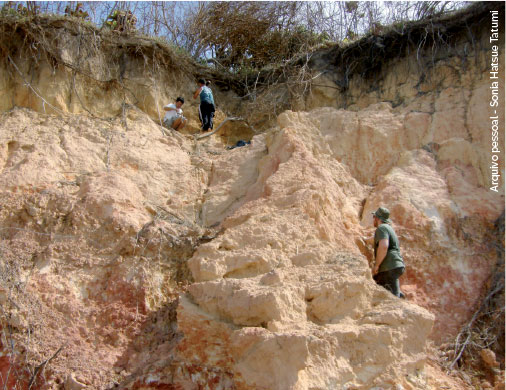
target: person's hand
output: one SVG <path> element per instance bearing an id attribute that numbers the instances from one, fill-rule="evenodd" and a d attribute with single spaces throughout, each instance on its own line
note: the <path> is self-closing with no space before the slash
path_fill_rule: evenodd
<path id="1" fill-rule="evenodd" d="M 374 237 L 362 236 L 361 238 L 366 245 L 372 245 L 374 242 Z"/>
<path id="2" fill-rule="evenodd" d="M 379 271 L 379 266 L 374 266 L 373 271 L 372 270 L 373 275 L 376 275 Z"/>

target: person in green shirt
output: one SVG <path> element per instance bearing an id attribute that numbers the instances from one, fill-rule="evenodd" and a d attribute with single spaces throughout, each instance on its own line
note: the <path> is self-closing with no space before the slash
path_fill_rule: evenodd
<path id="1" fill-rule="evenodd" d="M 390 214 L 389 210 L 383 207 L 379 207 L 373 214 L 374 226 L 376 229 L 374 237 L 374 252 L 375 264 L 373 270 L 373 277 L 375 281 L 398 297 L 404 298 L 404 294 L 400 291 L 399 278 L 405 271 L 405 265 L 400 250 L 399 241 L 397 236 L 391 225 Z"/>

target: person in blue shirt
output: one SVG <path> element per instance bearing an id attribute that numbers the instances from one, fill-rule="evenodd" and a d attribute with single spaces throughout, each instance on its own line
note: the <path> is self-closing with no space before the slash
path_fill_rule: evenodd
<path id="1" fill-rule="evenodd" d="M 198 87 L 193 96 L 195 100 L 200 96 L 199 116 L 202 124 L 202 130 L 207 131 L 213 128 L 213 120 L 215 109 L 214 100 L 212 91 L 209 87 L 209 82 L 206 83 L 205 79 L 202 78 L 197 81 Z"/>

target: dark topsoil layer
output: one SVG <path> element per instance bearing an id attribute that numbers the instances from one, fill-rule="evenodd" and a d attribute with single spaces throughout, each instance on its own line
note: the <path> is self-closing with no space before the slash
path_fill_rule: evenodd
<path id="1" fill-rule="evenodd" d="M 470 50 L 481 49 L 483 35 L 490 36 L 491 16 L 490 11 L 497 10 L 501 36 L 500 46 L 504 46 L 504 2 L 478 2 L 465 9 L 442 17 L 436 17 L 421 21 L 404 23 L 386 27 L 376 34 L 370 34 L 350 44 L 344 45 L 337 44 L 330 48 L 315 51 L 308 65 L 313 68 L 331 70 L 342 75 L 336 82 L 338 88 L 345 91 L 352 76 L 357 75 L 367 79 L 377 75 L 386 61 L 393 58 L 402 58 L 416 52 L 428 67 L 441 56 L 448 57 L 457 44 L 466 41 L 470 44 Z M 18 50 L 38 51 L 39 59 L 41 47 L 49 60 L 80 71 L 62 59 L 57 48 L 60 34 L 83 35 L 85 41 L 92 37 L 96 43 L 96 36 L 100 37 L 100 49 L 110 51 L 120 69 L 121 55 L 140 56 L 166 69 L 176 69 L 189 73 L 195 77 L 203 76 L 213 80 L 217 87 L 224 90 L 232 89 L 240 95 L 244 95 L 246 90 L 244 76 L 230 74 L 200 65 L 187 56 L 160 40 L 133 34 L 128 35 L 111 32 L 107 29 L 101 29 L 77 19 L 60 16 L 36 16 L 23 18 L 3 16 L 0 20 L 0 60 L 7 60 L 7 55 L 14 56 Z M 262 70 L 253 77 L 247 77 L 258 86 L 271 84 L 270 80 L 284 81 L 279 76 L 282 70 L 271 69 Z M 303 59 L 295 59 L 289 62 L 295 67 L 303 65 L 307 56 Z"/>

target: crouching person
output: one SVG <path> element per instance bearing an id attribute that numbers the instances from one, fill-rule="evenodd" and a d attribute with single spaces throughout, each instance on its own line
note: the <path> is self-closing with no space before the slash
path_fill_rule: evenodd
<path id="1" fill-rule="evenodd" d="M 181 107 L 183 106 L 184 102 L 184 98 L 178 96 L 175 104 L 168 104 L 164 106 L 164 110 L 167 111 L 165 115 L 163 120 L 163 124 L 166 128 L 171 129 L 175 129 L 173 130 L 179 131 L 185 127 L 187 120 L 183 115 L 183 111 Z"/>

